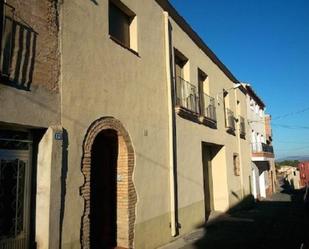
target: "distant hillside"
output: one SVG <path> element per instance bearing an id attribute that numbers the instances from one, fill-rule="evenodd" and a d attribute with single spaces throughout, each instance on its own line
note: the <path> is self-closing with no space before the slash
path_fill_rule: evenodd
<path id="1" fill-rule="evenodd" d="M 296 161 L 294 160 L 301 161 L 309 161 L 309 155 L 307 156 L 290 156 L 277 159 L 276 162 L 289 161 Z"/>

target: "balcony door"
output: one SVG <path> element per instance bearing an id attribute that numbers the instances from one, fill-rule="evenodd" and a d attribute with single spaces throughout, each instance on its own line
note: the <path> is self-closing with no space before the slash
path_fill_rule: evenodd
<path id="1" fill-rule="evenodd" d="M 30 208 L 31 184 L 31 165 L 30 158 L 31 142 L 24 136 L 28 137 L 28 134 L 23 132 L 9 132 L 0 130 L 0 248 L 11 249 L 25 249 L 29 248 L 29 238 Z"/>
<path id="2" fill-rule="evenodd" d="M 198 70 L 198 85 L 199 101 L 199 105 L 200 113 L 202 116 L 206 116 L 206 108 L 208 109 L 209 107 L 205 105 L 204 87 L 204 86 L 207 76 L 204 72 L 199 69 Z"/>
<path id="3" fill-rule="evenodd" d="M 176 104 L 180 105 L 184 104 L 182 103 L 184 98 L 183 93 L 184 93 L 183 84 L 182 82 L 184 77 L 184 65 L 185 63 L 179 56 L 175 55 L 175 72 L 176 90 Z"/>

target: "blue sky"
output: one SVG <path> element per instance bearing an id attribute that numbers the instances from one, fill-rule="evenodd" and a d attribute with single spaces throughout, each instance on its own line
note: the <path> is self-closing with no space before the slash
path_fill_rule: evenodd
<path id="1" fill-rule="evenodd" d="M 267 112 L 271 114 L 273 118 L 272 124 L 274 137 L 274 147 L 277 159 L 287 156 L 309 155 L 309 0 L 303 0 L 225 0 L 210 1 L 200 0 L 189 1 L 179 0 L 170 0 L 172 4 L 223 62 L 239 80 L 250 83 L 267 106 Z"/>

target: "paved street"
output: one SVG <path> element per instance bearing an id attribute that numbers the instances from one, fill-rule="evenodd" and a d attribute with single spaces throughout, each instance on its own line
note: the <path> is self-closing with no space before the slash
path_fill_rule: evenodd
<path id="1" fill-rule="evenodd" d="M 268 200 L 258 202 L 251 205 L 245 205 L 245 209 L 241 210 L 237 207 L 231 210 L 227 214 L 212 221 L 201 229 L 181 239 L 182 243 L 174 243 L 174 248 L 172 244 L 167 249 L 177 248 L 190 249 L 196 248 L 218 249 L 224 248 L 235 249 L 268 249 L 272 248 L 289 249 L 307 249 L 309 238 L 309 210 L 306 211 L 302 201 L 303 191 L 293 191 L 286 188 L 275 194 Z"/>

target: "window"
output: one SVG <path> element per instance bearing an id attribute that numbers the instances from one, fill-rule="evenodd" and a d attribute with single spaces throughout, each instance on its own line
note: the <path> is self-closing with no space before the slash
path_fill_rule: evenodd
<path id="1" fill-rule="evenodd" d="M 265 110 L 261 109 L 259 111 L 259 116 L 262 118 L 264 115 L 264 111 Z"/>
<path id="2" fill-rule="evenodd" d="M 29 133 L 25 132 L 1 129 L 0 127 L 0 187 L 0 201 L 1 205 L 0 220 L 0 248 L 28 248 L 20 245 L 25 245 L 29 239 L 30 230 L 31 214 L 30 204 L 31 202 L 31 173 L 32 167 L 30 157 L 31 159 L 31 146 L 32 142 Z"/>
<path id="3" fill-rule="evenodd" d="M 184 69 L 186 64 L 188 60 L 183 54 L 176 49 L 174 51 L 175 57 L 175 72 L 176 82 L 179 79 L 184 79 Z"/>
<path id="4" fill-rule="evenodd" d="M 259 107 L 256 103 L 255 108 L 255 113 L 258 114 L 259 114 Z"/>
<path id="5" fill-rule="evenodd" d="M 255 111 L 254 110 L 254 105 L 255 105 L 254 101 L 250 96 L 250 106 L 251 110 Z"/>
<path id="6" fill-rule="evenodd" d="M 10 73 L 11 60 L 12 46 L 12 39 L 13 19 L 14 9 L 10 6 L 6 4 L 4 4 L 1 0 L 0 5 L 0 35 L 1 39 L 0 48 L 0 72 L 2 76 L 4 76 L 8 77 Z"/>
<path id="7" fill-rule="evenodd" d="M 109 1 L 109 33 L 110 37 L 125 47 L 137 50 L 136 25 L 135 14 L 123 4 L 119 1 Z"/>
<path id="8" fill-rule="evenodd" d="M 235 176 L 240 176 L 240 168 L 239 155 L 235 153 L 233 156 L 233 160 L 234 172 Z"/>

